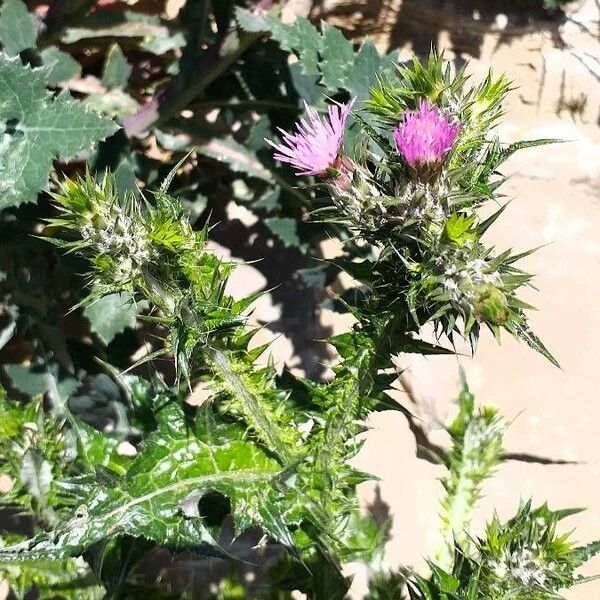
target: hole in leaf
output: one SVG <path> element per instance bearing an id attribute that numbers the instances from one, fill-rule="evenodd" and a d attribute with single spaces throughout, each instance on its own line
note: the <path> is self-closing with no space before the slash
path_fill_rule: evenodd
<path id="1" fill-rule="evenodd" d="M 204 519 L 207 526 L 219 526 L 223 520 L 231 511 L 231 505 L 229 499 L 221 493 L 212 491 L 203 495 L 198 504 L 199 515 Z"/>
<path id="2" fill-rule="evenodd" d="M 5 129 L 5 133 L 11 135 L 23 135 L 22 131 L 18 129 L 19 119 L 15 117 L 16 118 L 11 118 L 6 121 Z"/>

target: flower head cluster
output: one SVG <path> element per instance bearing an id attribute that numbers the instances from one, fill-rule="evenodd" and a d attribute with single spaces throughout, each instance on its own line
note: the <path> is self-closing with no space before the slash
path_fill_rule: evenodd
<path id="1" fill-rule="evenodd" d="M 280 130 L 283 137 L 283 142 L 279 144 L 266 140 L 276 151 L 274 157 L 278 160 L 292 165 L 298 175 L 326 175 L 329 169 L 339 169 L 344 166 L 340 161 L 340 151 L 342 144 L 346 122 L 354 104 L 355 98 L 347 104 L 335 103 L 329 107 L 327 116 L 322 116 L 314 109 L 305 104 L 307 117 L 302 119 L 297 123 L 295 132 L 291 133 Z"/>
<path id="2" fill-rule="evenodd" d="M 509 315 L 507 304 L 507 298 L 503 290 L 502 277 L 498 271 L 490 267 L 485 260 L 478 258 L 469 260 L 457 269 L 456 263 L 461 262 L 457 255 L 454 259 L 450 257 L 445 258 L 448 262 L 444 274 L 443 288 L 455 306 L 468 312 L 472 312 L 478 321 L 499 324 L 505 323 Z"/>
<path id="3" fill-rule="evenodd" d="M 547 578 L 546 572 L 540 558 L 531 550 L 527 548 L 517 548 L 512 552 L 505 550 L 504 556 L 499 560 L 491 561 L 490 566 L 494 574 L 499 578 L 503 580 L 509 578 L 519 585 L 530 588 L 534 586 L 543 587 L 546 583 Z"/>
<path id="4" fill-rule="evenodd" d="M 454 301 L 459 302 L 463 299 L 467 299 L 472 300 L 475 286 L 488 283 L 498 285 L 502 285 L 500 274 L 496 271 L 490 271 L 488 265 L 484 259 L 474 259 L 470 261 L 459 270 L 451 263 L 446 269 L 445 274 L 446 278 L 444 282 L 444 287 L 447 292 L 452 292 Z"/>
<path id="5" fill-rule="evenodd" d="M 460 126 L 458 122 L 453 123 L 440 109 L 432 105 L 425 100 L 420 103 L 418 110 L 405 112 L 403 119 L 393 132 L 394 139 L 398 150 L 408 165 L 417 168 L 421 166 L 441 163 L 453 146 L 460 131 Z"/>
<path id="6" fill-rule="evenodd" d="M 119 269 L 127 273 L 136 271 L 152 258 L 152 250 L 147 239 L 147 233 L 142 223 L 137 221 L 117 204 L 99 206 L 99 213 L 93 223 L 88 223 L 81 228 L 82 234 L 85 241 L 92 246 L 99 255 L 108 255 L 118 263 Z"/>
<path id="7" fill-rule="evenodd" d="M 511 265 L 517 259 L 509 252 L 496 255 L 479 240 L 499 212 L 486 223 L 478 217 L 476 208 L 495 195 L 498 155 L 489 151 L 489 143 L 497 143 L 490 133 L 507 87 L 506 81 L 488 78 L 480 87 L 464 90 L 466 80 L 461 73 L 454 77 L 434 55 L 425 70 L 417 60 L 413 69 L 408 69 L 396 84 L 383 79 L 362 106 L 366 118 L 355 120 L 361 131 L 349 157 L 343 151 L 345 126 L 356 100 L 343 104 L 333 102 L 325 115 L 306 105 L 306 115 L 288 133 L 282 130 L 280 143 L 270 142 L 276 159 L 293 167 L 298 175 L 317 175 L 332 204 L 316 198 L 319 217 L 350 228 L 350 238 L 378 248 L 377 258 L 359 272 L 371 289 L 377 289 L 377 306 L 390 311 L 401 310 L 405 300 L 417 326 L 429 321 L 451 339 L 456 333 L 469 338 L 474 347 L 483 324 L 498 337 L 502 329 L 530 343 L 532 338 L 526 331 L 525 305 L 516 295 L 516 289 L 529 282 L 530 276 Z M 428 99 L 431 89 L 441 90 L 438 105 Z M 471 108 L 476 101 L 488 108 L 473 114 Z M 547 350 L 536 340 L 535 347 L 553 361 Z"/>
<path id="8" fill-rule="evenodd" d="M 150 240 L 146 221 L 142 217 L 138 204 L 132 196 L 123 200 L 119 198 L 114 186 L 114 180 L 107 174 L 98 182 L 91 174 L 86 173 L 85 177 L 74 180 L 67 180 L 62 183 L 59 190 L 54 196 L 61 214 L 61 219 L 49 220 L 62 227 L 67 227 L 80 232 L 82 239 L 70 245 L 91 257 L 97 269 L 97 275 L 115 289 L 128 289 L 132 280 L 140 275 L 144 269 L 156 258 L 157 254 Z"/>

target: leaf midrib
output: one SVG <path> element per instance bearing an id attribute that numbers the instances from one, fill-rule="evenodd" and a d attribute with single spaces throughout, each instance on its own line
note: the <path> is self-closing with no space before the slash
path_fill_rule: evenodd
<path id="1" fill-rule="evenodd" d="M 216 483 L 220 481 L 233 480 L 244 482 L 254 482 L 267 480 L 273 477 L 273 473 L 266 474 L 262 471 L 255 469 L 236 473 L 225 472 L 199 476 L 177 481 L 173 483 L 132 499 L 119 507 L 101 515 L 84 517 L 86 521 L 77 521 L 76 525 L 85 525 L 92 522 L 97 519 L 110 519 L 123 513 L 136 506 L 161 495 L 195 485 Z"/>

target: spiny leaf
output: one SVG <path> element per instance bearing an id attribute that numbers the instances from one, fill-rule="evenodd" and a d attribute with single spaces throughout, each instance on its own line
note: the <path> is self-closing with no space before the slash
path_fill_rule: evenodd
<path id="1" fill-rule="evenodd" d="M 67 159 L 113 133 L 117 128 L 115 123 L 86 110 L 73 100 L 67 92 L 62 92 L 55 98 L 45 89 L 46 73 L 45 69 L 33 69 L 23 66 L 18 58 L 9 58 L 0 54 L 0 123 L 4 130 L 0 138 L 0 209 L 36 201 L 38 192 L 46 185 L 54 157 Z"/>
<path id="2" fill-rule="evenodd" d="M 198 500 L 210 492 L 218 492 L 229 498 L 232 512 L 240 529 L 257 523 L 279 540 L 288 543 L 279 507 L 271 497 L 272 480 L 280 470 L 279 463 L 269 457 L 255 445 L 245 440 L 243 430 L 233 426 L 218 426 L 209 420 L 199 418 L 191 430 L 180 405 L 172 403 L 161 410 L 159 428 L 147 439 L 144 450 L 132 464 L 124 477 L 104 482 L 91 478 L 64 482 L 63 489 L 81 502 L 70 519 L 62 523 L 49 536 L 42 534 L 29 541 L 0 550 L 0 561 L 44 557 L 60 558 L 77 555 L 104 538 L 125 535 L 141 537 L 177 547 L 199 547 L 205 545 L 218 547 L 202 516 L 196 511 L 183 508 L 193 495 Z"/>
<path id="3" fill-rule="evenodd" d="M 530 328 L 526 322 L 512 324 L 518 338 L 526 342 L 528 346 L 535 350 L 551 362 L 555 366 L 560 368 L 560 364 L 558 361 L 546 347 L 540 339 Z"/>
<path id="4" fill-rule="evenodd" d="M 265 223 L 271 232 L 275 234 L 283 243 L 287 247 L 300 247 L 302 244 L 297 232 L 297 223 L 296 219 L 288 218 L 273 217 L 271 218 L 265 219 Z"/>
<path id="5" fill-rule="evenodd" d="M 536 147 L 551 144 L 564 143 L 565 140 L 550 138 L 541 138 L 543 139 L 526 140 L 513 143 L 504 148 L 499 151 L 495 165 L 498 166 L 519 150 L 523 149 Z"/>
<path id="6" fill-rule="evenodd" d="M 274 15 L 267 13 L 258 15 L 240 8 L 236 11 L 238 22 L 243 29 L 255 32 L 262 31 L 269 32 L 274 40 L 278 42 L 282 50 L 297 53 L 302 74 L 309 76 L 320 76 L 320 82 L 331 94 L 343 89 L 363 100 L 367 97 L 370 89 L 380 77 L 393 73 L 396 54 L 380 55 L 372 41 L 366 40 L 356 54 L 352 45 L 339 30 L 326 23 L 322 23 L 321 32 L 306 19 L 299 17 L 289 25 L 284 23 Z"/>

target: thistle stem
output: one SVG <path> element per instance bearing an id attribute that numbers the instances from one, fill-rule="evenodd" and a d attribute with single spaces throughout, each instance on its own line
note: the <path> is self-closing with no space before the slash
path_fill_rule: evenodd
<path id="1" fill-rule="evenodd" d="M 231 360 L 224 351 L 213 347 L 208 349 L 205 356 L 211 367 L 220 377 L 227 391 L 240 402 L 245 417 L 258 436 L 271 450 L 275 451 L 285 464 L 291 461 L 291 452 L 285 443 L 281 440 L 276 431 L 276 425 L 269 423 L 262 410 L 258 400 L 245 384 L 233 365 Z"/>
<path id="2" fill-rule="evenodd" d="M 202 95 L 208 86 L 224 73 L 256 42 L 265 35 L 261 32 L 255 33 L 239 32 L 234 28 L 225 34 L 216 44 L 200 55 L 194 64 L 189 66 L 181 76 L 177 77 L 164 89 L 159 92 L 147 103 L 135 113 L 123 120 L 123 128 L 128 136 L 140 135 L 151 127 L 167 120 L 185 108 L 196 98 Z M 258 10 L 266 10 L 271 8 L 274 0 L 259 0 L 254 3 L 254 8 Z"/>

